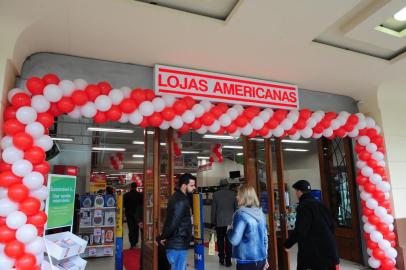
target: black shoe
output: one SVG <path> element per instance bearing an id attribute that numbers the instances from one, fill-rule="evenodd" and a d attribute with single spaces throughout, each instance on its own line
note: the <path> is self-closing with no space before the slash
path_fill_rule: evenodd
<path id="1" fill-rule="evenodd" d="M 231 259 L 227 259 L 226 262 L 225 266 L 227 267 L 231 267 L 232 266 Z"/>
<path id="2" fill-rule="evenodd" d="M 225 259 L 221 258 L 220 257 L 219 262 L 220 265 L 224 265 L 224 260 Z"/>

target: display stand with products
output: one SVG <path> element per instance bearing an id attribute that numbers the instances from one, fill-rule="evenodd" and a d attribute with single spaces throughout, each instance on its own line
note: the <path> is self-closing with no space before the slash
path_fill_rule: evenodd
<path id="1" fill-rule="evenodd" d="M 81 203 L 80 214 L 79 231 L 78 236 L 87 242 L 87 247 L 82 257 L 97 257 L 114 256 L 116 216 L 116 201 L 114 195 L 82 195 L 80 202 Z"/>

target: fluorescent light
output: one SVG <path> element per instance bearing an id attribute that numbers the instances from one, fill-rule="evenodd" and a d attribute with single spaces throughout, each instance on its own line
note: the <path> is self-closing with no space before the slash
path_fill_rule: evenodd
<path id="1" fill-rule="evenodd" d="M 144 133 L 144 134 L 147 133 L 145 134 L 152 135 L 154 134 L 154 131 L 147 131 L 145 132 Z"/>
<path id="2" fill-rule="evenodd" d="M 136 154 L 132 155 L 132 157 L 137 158 L 142 158 L 145 156 L 140 154 L 139 154 Z"/>
<path id="3" fill-rule="evenodd" d="M 235 138 L 231 136 L 225 135 L 219 135 L 207 134 L 203 136 L 203 138 L 210 139 L 224 139 L 235 140 Z"/>
<path id="4" fill-rule="evenodd" d="M 54 141 L 73 141 L 73 139 L 71 138 L 62 138 L 52 137 L 50 138 Z"/>
<path id="5" fill-rule="evenodd" d="M 262 138 L 251 138 L 250 140 L 255 141 L 262 142 L 265 140 Z"/>
<path id="6" fill-rule="evenodd" d="M 124 148 L 119 148 L 103 147 L 92 147 L 92 150 L 101 151 L 126 151 L 126 149 Z"/>
<path id="7" fill-rule="evenodd" d="M 241 152 L 236 154 L 238 156 L 242 156 L 244 154 Z"/>
<path id="8" fill-rule="evenodd" d="M 161 142 L 160 145 L 162 146 L 166 146 L 166 143 Z"/>
<path id="9" fill-rule="evenodd" d="M 125 175 L 128 173 L 119 173 L 115 174 L 109 174 L 112 176 L 118 176 Z"/>
<path id="10" fill-rule="evenodd" d="M 228 149 L 243 149 L 243 146 L 231 145 L 225 145 L 221 148 Z"/>
<path id="11" fill-rule="evenodd" d="M 106 128 L 92 127 L 88 127 L 87 130 L 92 131 L 110 132 L 121 133 L 134 133 L 134 130 L 126 129 L 110 128 Z"/>
<path id="12" fill-rule="evenodd" d="M 132 144 L 139 145 L 143 145 L 144 143 L 144 141 L 133 141 Z"/>
<path id="13" fill-rule="evenodd" d="M 310 141 L 296 140 L 283 139 L 282 142 L 285 143 L 292 143 L 301 144 L 305 144 L 310 143 Z"/>
<path id="14" fill-rule="evenodd" d="M 292 148 L 285 148 L 284 151 L 300 152 L 305 152 L 309 151 L 308 149 L 304 149 Z"/>
<path id="15" fill-rule="evenodd" d="M 186 154 L 197 154 L 201 152 L 197 151 L 181 151 L 181 153 Z"/>
<path id="16" fill-rule="evenodd" d="M 197 156 L 197 159 L 205 160 L 209 160 L 210 158 L 211 157 L 201 156 Z"/>
<path id="17" fill-rule="evenodd" d="M 406 7 L 404 7 L 404 8 L 397 12 L 394 16 L 395 19 L 399 21 L 406 21 Z"/>

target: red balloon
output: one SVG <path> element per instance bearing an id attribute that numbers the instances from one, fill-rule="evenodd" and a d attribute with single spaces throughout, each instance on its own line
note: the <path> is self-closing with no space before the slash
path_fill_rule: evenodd
<path id="1" fill-rule="evenodd" d="M 57 75 L 50 73 L 51 74 L 47 74 L 42 78 L 45 83 L 45 84 L 49 85 L 47 84 L 53 84 L 58 85 L 60 81 L 59 77 Z"/>
<path id="2" fill-rule="evenodd" d="M 148 127 L 148 117 L 145 117 L 144 115 L 142 122 L 138 125 L 144 128 Z"/>
<path id="3" fill-rule="evenodd" d="M 79 90 L 77 90 L 73 92 L 71 98 L 73 103 L 78 106 L 81 106 L 85 104 L 89 101 L 88 95 L 85 91 Z"/>
<path id="4" fill-rule="evenodd" d="M 40 122 L 43 126 L 47 128 L 51 128 L 54 123 L 54 116 L 51 114 L 47 112 L 43 113 L 39 113 L 37 116 L 37 117 L 36 121 Z"/>
<path id="5" fill-rule="evenodd" d="M 186 123 L 184 123 L 184 124 L 178 131 L 183 134 L 188 132 L 190 128 L 190 125 Z"/>
<path id="6" fill-rule="evenodd" d="M 22 150 L 25 150 L 33 146 L 34 141 L 33 140 L 32 136 L 24 132 L 18 132 L 20 133 L 16 133 L 13 137 L 13 145 L 18 148 Z"/>
<path id="7" fill-rule="evenodd" d="M 355 126 L 356 125 L 350 124 L 352 123 L 348 123 L 346 124 L 345 124 L 343 128 L 348 132 L 354 131 L 353 130 Z"/>
<path id="8" fill-rule="evenodd" d="M 347 120 L 347 123 L 349 123 L 354 126 L 354 125 L 358 124 L 359 120 L 357 116 L 355 115 L 350 115 Z"/>
<path id="9" fill-rule="evenodd" d="M 380 222 L 377 226 L 377 228 L 381 233 L 385 235 L 386 234 L 390 232 L 389 227 L 386 223 L 382 222 Z"/>
<path id="10" fill-rule="evenodd" d="M 17 258 L 18 258 L 24 254 L 25 245 L 19 241 L 17 240 L 12 240 L 6 244 L 4 248 L 4 252 L 8 257 L 16 259 Z"/>
<path id="11" fill-rule="evenodd" d="M 269 133 L 269 129 L 265 124 L 259 131 L 258 129 L 258 133 L 259 135 L 264 137 L 265 136 Z"/>
<path id="12" fill-rule="evenodd" d="M 368 217 L 369 216 L 374 214 L 374 211 L 366 207 L 364 207 L 363 210 L 362 209 L 364 215 Z"/>
<path id="13" fill-rule="evenodd" d="M 383 250 L 382 251 L 379 247 L 374 249 L 373 248 L 372 254 L 375 258 L 381 260 L 385 258 L 385 254 Z"/>
<path id="14" fill-rule="evenodd" d="M 369 216 L 368 217 L 369 224 L 370 223 L 374 225 L 376 225 L 380 223 L 380 218 L 375 215 L 371 215 Z"/>
<path id="15" fill-rule="evenodd" d="M 313 128 L 313 132 L 316 133 L 318 133 L 319 134 L 323 132 L 324 130 L 323 126 L 319 124 L 318 124 Z"/>
<path id="16" fill-rule="evenodd" d="M 97 85 L 101 92 L 101 94 L 106 95 L 108 95 L 112 88 L 110 84 L 107 82 L 99 82 L 101 83 L 97 83 L 99 84 Z"/>
<path id="17" fill-rule="evenodd" d="M 101 96 L 101 91 L 99 87 L 97 85 L 89 84 L 85 89 L 85 91 L 87 94 L 90 101 L 94 101 L 100 94 Z"/>
<path id="18" fill-rule="evenodd" d="M 44 225 L 47 221 L 47 216 L 44 211 L 40 211 L 35 214 L 28 217 L 27 222 L 28 223 L 33 225 L 37 227 L 43 227 Z"/>
<path id="19" fill-rule="evenodd" d="M 255 130 L 247 136 L 249 137 L 247 138 L 253 138 L 257 136 L 257 132 Z"/>
<path id="20" fill-rule="evenodd" d="M 250 108 L 247 108 L 249 109 L 245 109 L 243 112 L 243 115 L 248 119 L 250 120 L 256 116 L 257 114 L 258 113 L 254 110 Z"/>
<path id="21" fill-rule="evenodd" d="M 280 122 L 284 120 L 285 119 L 287 115 L 287 111 L 282 109 L 277 109 L 279 110 L 276 110 L 273 116 L 274 118 Z"/>
<path id="22" fill-rule="evenodd" d="M 381 147 L 378 147 L 377 151 L 382 152 L 380 153 L 385 153 L 385 149 L 384 146 L 379 146 Z"/>
<path id="23" fill-rule="evenodd" d="M 222 110 L 217 106 L 213 107 L 210 111 L 215 117 L 217 119 L 223 114 Z"/>
<path id="24" fill-rule="evenodd" d="M 365 150 L 365 147 L 357 143 L 355 145 L 355 150 L 358 154 L 359 153 Z"/>
<path id="25" fill-rule="evenodd" d="M 234 121 L 237 126 L 242 127 L 246 126 L 248 122 L 248 119 L 243 115 L 239 115 Z"/>
<path id="26" fill-rule="evenodd" d="M 5 224 L 6 224 L 6 217 L 0 217 L 0 226 L 1 226 Z"/>
<path id="27" fill-rule="evenodd" d="M 374 172 L 382 176 L 383 175 L 385 175 L 385 168 L 381 166 L 377 166 L 373 168 Z"/>
<path id="28" fill-rule="evenodd" d="M 120 108 L 122 112 L 127 113 L 132 113 L 137 107 L 137 103 L 133 100 L 130 98 L 124 98 L 120 104 L 119 103 L 119 108 Z"/>
<path id="29" fill-rule="evenodd" d="M 361 152 L 358 154 L 360 160 L 366 161 L 371 158 L 371 154 L 367 151 L 366 150 Z"/>
<path id="30" fill-rule="evenodd" d="M 222 126 L 220 126 L 219 130 L 215 133 L 218 135 L 223 135 L 226 129 Z"/>
<path id="31" fill-rule="evenodd" d="M 37 77 L 33 77 L 29 79 L 28 79 L 26 83 L 26 86 L 29 91 L 34 95 L 41 95 L 43 94 L 43 90 L 45 86 L 45 82 L 41 79 Z"/>
<path id="32" fill-rule="evenodd" d="M 12 165 L 4 162 L 5 161 L 0 161 L 0 172 L 7 171 L 11 171 L 12 167 Z"/>
<path id="33" fill-rule="evenodd" d="M 368 248 L 372 250 L 376 249 L 377 247 L 378 249 L 378 244 L 370 240 L 368 240 L 367 243 Z"/>
<path id="34" fill-rule="evenodd" d="M 390 201 L 389 200 L 385 200 L 380 203 L 382 207 L 387 208 L 385 209 L 390 210 L 391 206 Z"/>
<path id="35" fill-rule="evenodd" d="M 373 138 L 372 137 L 372 142 L 374 143 L 379 147 L 383 145 L 383 137 L 379 135 L 377 136 Z"/>
<path id="36" fill-rule="evenodd" d="M 146 99 L 146 100 L 151 101 L 156 97 L 156 96 L 153 90 L 149 89 L 145 89 L 147 90 L 143 90 L 145 91 Z"/>
<path id="37" fill-rule="evenodd" d="M 364 190 L 371 194 L 375 192 L 376 188 L 377 187 L 373 184 L 369 182 L 368 182 L 364 184 Z"/>
<path id="38" fill-rule="evenodd" d="M 59 110 L 63 113 L 68 113 L 74 110 L 75 106 L 71 98 L 67 97 L 63 97 L 62 99 L 57 102 L 57 106 Z"/>
<path id="39" fill-rule="evenodd" d="M 46 175 L 50 172 L 50 166 L 48 162 L 45 161 L 39 164 L 35 165 L 34 166 L 33 171 L 35 171 L 39 172 L 45 176 Z"/>
<path id="40" fill-rule="evenodd" d="M 4 225 L 0 226 L 0 243 L 6 243 L 10 242 L 10 241 L 15 239 L 15 236 L 16 230 L 14 230 L 10 229 L 7 225 Z"/>
<path id="41" fill-rule="evenodd" d="M 113 121 L 117 121 L 121 118 L 122 114 L 121 110 L 120 109 L 117 105 L 113 105 L 106 113 L 107 116 L 109 120 Z"/>
<path id="42" fill-rule="evenodd" d="M 328 128 L 332 125 L 331 124 L 332 119 L 325 118 L 323 119 L 322 119 L 320 123 L 324 129 L 327 128 Z M 320 131 L 319 133 L 321 133 Z"/>
<path id="43" fill-rule="evenodd" d="M 394 240 L 390 241 L 391 245 L 391 247 L 396 247 L 396 241 L 392 241 Z"/>
<path id="44" fill-rule="evenodd" d="M 234 133 L 237 129 L 238 128 L 236 124 L 232 123 L 230 125 L 226 127 L 227 132 L 230 134 Z"/>
<path id="45" fill-rule="evenodd" d="M 8 192 L 7 194 L 10 199 L 16 202 L 19 202 L 24 200 L 28 197 L 29 191 L 29 189 L 23 184 L 14 184 L 10 186 L 9 187 Z"/>
<path id="46" fill-rule="evenodd" d="M 25 199 L 25 200 L 21 202 L 19 206 L 19 210 L 23 212 L 28 216 L 30 216 L 36 214 L 40 209 L 40 202 L 37 198 L 31 197 L 29 197 Z"/>
<path id="47" fill-rule="evenodd" d="M 357 176 L 356 181 L 358 184 L 363 185 L 367 183 L 368 183 L 369 179 L 366 177 L 362 175 L 358 175 L 360 176 Z"/>
<path id="48" fill-rule="evenodd" d="M 47 112 L 54 116 L 55 117 L 57 117 L 63 114 L 63 112 L 59 110 L 57 103 L 51 103 L 50 109 Z"/>
<path id="49" fill-rule="evenodd" d="M 42 163 L 45 159 L 46 155 L 43 149 L 39 147 L 35 146 L 27 150 L 24 154 L 24 159 L 28 160 L 29 161 L 34 165 L 36 165 Z"/>
<path id="50" fill-rule="evenodd" d="M 10 171 L 5 171 L 1 173 L 0 174 L 0 187 L 8 187 L 14 184 L 17 184 L 22 182 L 22 178 L 15 175 Z"/>
<path id="51" fill-rule="evenodd" d="M 34 255 L 27 253 L 24 254 L 16 260 L 15 265 L 16 268 L 20 270 L 32 270 L 36 264 L 36 259 Z"/>
<path id="52" fill-rule="evenodd" d="M 201 123 L 200 119 L 196 119 L 190 124 L 192 125 L 190 125 L 192 129 L 197 130 L 201 128 L 202 127 L 202 123 Z"/>
<path id="53" fill-rule="evenodd" d="M 163 120 L 161 114 L 158 112 L 154 112 L 149 118 L 148 120 L 150 125 L 154 127 L 159 127 L 161 124 Z"/>
<path id="54" fill-rule="evenodd" d="M 182 115 L 187 108 L 187 106 L 186 102 L 181 99 L 180 100 L 176 100 L 173 106 L 173 108 L 178 115 Z"/>
<path id="55" fill-rule="evenodd" d="M 19 108 L 25 106 L 30 106 L 31 104 L 31 98 L 25 93 L 17 93 L 16 95 L 15 93 L 11 100 L 12 105 L 16 108 Z"/>
<path id="56" fill-rule="evenodd" d="M 378 134 L 376 130 L 377 129 L 371 128 L 367 130 L 367 134 L 366 135 L 372 139 L 373 138 L 377 136 L 378 136 Z"/>
<path id="57" fill-rule="evenodd" d="M 311 117 L 312 113 L 310 110 L 306 109 L 303 109 L 299 111 L 300 118 L 304 119 L 305 120 L 306 120 Z"/>
<path id="58" fill-rule="evenodd" d="M 324 119 L 328 119 L 331 120 L 335 119 L 337 116 L 338 115 L 334 112 L 328 112 L 326 113 L 325 114 Z"/>
<path id="59" fill-rule="evenodd" d="M 344 128 L 338 128 L 338 129 L 334 131 L 336 136 L 341 137 L 339 138 L 343 138 L 346 134 L 346 132 Z"/>
<path id="60" fill-rule="evenodd" d="M 373 197 L 379 202 L 383 202 L 385 199 L 385 194 L 381 191 L 377 189 L 373 194 Z"/>
<path id="61" fill-rule="evenodd" d="M 289 135 L 294 135 L 297 131 L 297 129 L 293 127 L 285 132 Z M 317 132 L 320 133 L 322 132 Z"/>
<path id="62" fill-rule="evenodd" d="M 137 104 L 139 104 L 144 101 L 146 100 L 146 92 L 144 90 L 140 89 L 134 89 L 131 93 L 131 98 L 135 101 L 136 101 Z"/>
<path id="63" fill-rule="evenodd" d="M 16 118 L 16 114 L 17 110 L 15 107 L 11 106 L 7 106 L 4 111 L 3 116 L 3 120 L 5 121 L 10 119 L 14 119 Z"/>
<path id="64" fill-rule="evenodd" d="M 306 120 L 299 118 L 297 122 L 293 125 L 299 130 L 301 130 L 305 128 L 306 126 Z M 272 129 L 276 127 L 278 124 L 280 123 L 275 120 L 277 122 L 275 126 L 275 127 L 271 128 L 273 127 L 269 127 Z"/>
<path id="65" fill-rule="evenodd" d="M 385 270 L 388 269 L 388 270 L 393 268 L 395 265 L 395 263 L 391 260 L 393 259 L 387 258 L 386 257 L 382 260 L 381 261 L 381 268 Z"/>
<path id="66" fill-rule="evenodd" d="M 96 115 L 93 118 L 93 120 L 94 122 L 99 124 L 106 123 L 108 120 L 106 113 L 105 113 L 101 111 L 97 111 Z"/>
<path id="67" fill-rule="evenodd" d="M 367 130 L 368 132 L 367 128 L 366 128 L 359 130 L 359 136 L 362 136 L 367 135 Z"/>
<path id="68" fill-rule="evenodd" d="M 396 239 L 396 234 L 394 232 L 390 232 L 384 235 L 386 239 L 388 239 L 390 241 L 395 241 Z"/>
<path id="69" fill-rule="evenodd" d="M 161 113 L 163 119 L 167 121 L 169 121 L 173 120 L 173 119 L 176 115 L 175 111 L 173 111 L 175 110 L 169 107 L 166 107 Z"/>
<path id="70" fill-rule="evenodd" d="M 376 167 L 377 165 L 378 167 L 378 164 L 376 160 L 372 158 L 368 160 L 367 161 L 367 165 L 372 168 Z"/>
<path id="71" fill-rule="evenodd" d="M 8 119 L 4 124 L 4 133 L 11 136 L 19 132 L 24 132 L 25 130 L 25 125 L 21 123 L 16 119 Z"/>
<path id="72" fill-rule="evenodd" d="M 266 124 L 270 129 L 272 129 L 276 128 L 279 124 L 279 122 L 275 119 L 272 117 L 271 117 Z M 295 125 L 296 128 L 299 129 L 300 129 L 299 126 Z"/>
<path id="73" fill-rule="evenodd" d="M 206 112 L 206 114 L 205 112 L 201 118 L 202 123 L 207 126 L 208 126 L 212 125 L 215 120 L 216 120 L 214 115 L 212 113 L 208 112 Z"/>
<path id="74" fill-rule="evenodd" d="M 195 101 L 192 97 L 188 96 L 185 96 L 183 99 L 186 104 L 188 109 L 192 109 L 196 102 Z M 223 103 L 222 103 L 222 104 L 226 105 Z M 228 107 L 227 108 L 228 110 Z"/>

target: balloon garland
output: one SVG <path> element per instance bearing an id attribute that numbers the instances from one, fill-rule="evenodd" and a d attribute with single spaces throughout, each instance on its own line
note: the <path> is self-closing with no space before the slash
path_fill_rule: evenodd
<path id="1" fill-rule="evenodd" d="M 223 162 L 222 149 L 221 144 L 217 143 L 214 147 L 211 148 L 211 155 L 209 159 L 210 164 L 211 163 L 216 162 L 221 163 Z"/>
<path id="2" fill-rule="evenodd" d="M 124 165 L 123 164 L 123 157 L 122 153 L 116 153 L 115 155 L 111 155 L 110 158 L 111 167 L 116 170 L 120 170 L 123 169 Z"/>
<path id="3" fill-rule="evenodd" d="M 48 190 L 44 183 L 50 168 L 45 159 L 45 152 L 51 149 L 53 143 L 47 132 L 54 122 L 54 118 L 64 113 L 75 119 L 83 117 L 92 118 L 95 123 L 101 124 L 111 121 L 127 122 L 144 127 L 158 127 L 165 130 L 171 127 L 181 133 L 193 130 L 200 134 L 210 133 L 221 134 L 227 133 L 235 137 L 243 135 L 250 137 L 260 136 L 266 138 L 288 136 L 292 139 L 325 137 L 329 139 L 348 136 L 356 140 L 355 149 L 358 156 L 356 181 L 361 194 L 362 216 L 364 235 L 368 248 L 369 264 L 372 268 L 387 269 L 394 269 L 397 255 L 392 212 L 390 201 L 390 186 L 385 169 L 384 141 L 379 128 L 373 119 L 362 114 L 339 113 L 307 110 L 293 111 L 266 109 L 262 110 L 254 106 L 244 108 L 240 105 L 214 104 L 206 100 L 198 102 L 189 96 L 177 99 L 172 96 L 156 96 L 152 90 L 132 89 L 125 87 L 113 89 L 107 81 L 89 85 L 84 79 L 68 80 L 60 80 L 55 74 L 48 74 L 41 78 L 33 77 L 26 81 L 26 90 L 15 88 L 8 92 L 9 105 L 4 110 L 4 136 L 1 141 L 2 159 L 0 166 L 0 255 L 0 264 L 3 268 L 38 269 L 43 259 L 44 243 L 41 237 L 47 218 L 44 212 L 44 201 L 48 195 Z M 175 152 L 180 155 L 180 142 L 175 140 Z"/>

